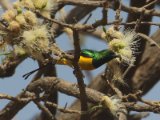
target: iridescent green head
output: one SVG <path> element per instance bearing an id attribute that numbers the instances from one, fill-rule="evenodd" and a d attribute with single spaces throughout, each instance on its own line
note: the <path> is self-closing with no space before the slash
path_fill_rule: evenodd
<path id="1" fill-rule="evenodd" d="M 95 68 L 97 68 L 106 63 L 119 56 L 117 55 L 112 51 L 107 49 L 105 50 L 103 50 L 95 53 L 93 59 L 93 63 L 91 64 L 93 64 Z"/>

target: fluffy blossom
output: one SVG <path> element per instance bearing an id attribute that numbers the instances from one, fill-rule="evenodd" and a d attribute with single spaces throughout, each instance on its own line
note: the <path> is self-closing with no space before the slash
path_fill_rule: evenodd
<path id="1" fill-rule="evenodd" d="M 42 61 L 44 60 L 42 53 L 44 53 L 48 51 L 49 47 L 49 36 L 47 28 L 44 24 L 43 26 L 35 26 L 32 30 L 24 31 L 22 37 L 23 37 L 23 41 L 22 41 L 25 46 L 24 47 L 25 51 L 31 56 L 34 58 L 39 60 Z"/>
<path id="2" fill-rule="evenodd" d="M 124 31 L 124 33 L 114 30 L 114 29 L 112 26 L 111 28 L 107 30 L 106 35 L 107 41 L 108 39 L 109 49 L 110 49 L 114 51 L 116 53 L 121 56 L 122 61 L 128 64 L 133 65 L 134 61 L 135 61 L 135 57 L 134 57 L 137 45 L 137 41 L 139 40 L 134 40 L 137 38 L 137 34 L 132 30 L 128 30 Z"/>
<path id="3" fill-rule="evenodd" d="M 118 112 L 128 113 L 126 112 L 128 111 L 126 111 L 124 106 L 121 104 L 121 100 L 116 96 L 109 97 L 107 96 L 103 96 L 101 101 L 101 105 L 105 108 L 107 108 L 113 116 L 115 118 L 119 117 L 118 116 Z"/>

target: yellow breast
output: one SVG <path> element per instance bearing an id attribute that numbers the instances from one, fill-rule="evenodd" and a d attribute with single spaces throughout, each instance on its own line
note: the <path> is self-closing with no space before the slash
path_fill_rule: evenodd
<path id="1" fill-rule="evenodd" d="M 80 56 L 79 62 L 79 66 L 80 66 L 82 70 L 91 70 L 95 69 L 93 65 L 92 64 L 92 58 L 88 58 L 86 57 Z"/>
<path id="2" fill-rule="evenodd" d="M 92 58 L 88 58 L 86 57 L 80 56 L 79 61 L 78 63 L 81 69 L 84 70 L 91 70 L 95 69 L 93 65 L 92 64 Z M 67 65 L 71 67 L 73 67 L 72 62 L 71 61 L 64 58 L 62 60 L 61 58 L 58 62 L 57 60 L 57 64 Z"/>

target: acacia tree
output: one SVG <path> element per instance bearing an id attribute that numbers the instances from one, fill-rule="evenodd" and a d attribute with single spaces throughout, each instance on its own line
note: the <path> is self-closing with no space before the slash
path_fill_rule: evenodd
<path id="1" fill-rule="evenodd" d="M 159 80 L 159 76 L 158 72 L 160 69 L 159 45 L 160 30 L 156 31 L 150 38 L 149 36 L 150 26 L 159 26 L 160 24 L 152 22 L 152 16 L 160 16 L 160 12 L 154 7 L 158 4 L 158 0 L 130 0 L 130 6 L 126 6 L 123 1 L 115 0 L 81 0 L 77 1 L 71 0 L 23 0 L 12 3 L 5 0 L 1 0 L 0 2 L 5 11 L 1 16 L 0 25 L 1 32 L 0 33 L 2 38 L 1 43 L 1 49 L 8 47 L 11 49 L 4 49 L 3 54 L 5 57 L 0 66 L 0 77 L 7 77 L 12 76 L 15 72 L 16 67 L 28 57 L 35 59 L 38 63 L 40 68 L 32 80 L 24 90 L 24 91 L 13 97 L 7 94 L 0 94 L 0 99 L 7 99 L 11 101 L 0 111 L 0 120 L 10 120 L 31 101 L 42 111 L 41 114 L 33 119 L 42 120 L 68 120 L 73 119 L 90 120 L 88 119 L 99 120 L 111 119 L 128 120 L 138 120 L 147 115 L 141 112 L 152 112 L 156 114 L 160 112 L 159 102 L 155 102 L 154 100 L 145 100 L 141 97 L 146 94 Z M 78 63 L 81 49 L 80 44 L 80 35 L 89 35 L 105 41 L 109 44 L 109 48 L 121 55 L 119 61 L 114 60 L 108 63 L 106 69 L 95 78 L 91 82 L 88 86 L 85 86 L 82 73 Z M 75 83 L 71 83 L 56 77 L 56 71 L 55 67 L 56 61 L 64 58 L 71 61 L 73 66 L 74 74 L 77 79 L 77 86 Z M 56 38 L 64 32 L 66 32 L 69 36 L 73 38 L 75 53 L 71 55 L 63 51 L 56 43 Z M 57 91 L 78 98 L 70 107 L 62 108 L 57 104 Z M 99 7 L 102 9 L 101 18 L 93 23 L 89 24 L 87 23 L 91 16 L 82 24 L 78 22 Z M 58 20 L 55 15 L 67 5 L 73 5 L 74 7 L 65 17 Z M 115 20 L 111 21 L 107 16 L 111 9 L 115 11 Z M 121 16 L 121 11 L 127 12 L 128 16 L 126 22 L 123 22 Z M 124 33 L 119 29 L 121 25 L 126 29 L 131 31 L 128 33 Z M 132 48 L 124 52 L 118 52 L 127 45 Z M 131 39 L 130 43 L 125 43 L 122 38 Z M 129 115 L 132 110 L 140 113 L 133 115 Z M 35 71 L 32 71 L 24 76 L 26 78 Z M 109 25 L 113 26 L 108 29 L 104 28 Z M 135 49 L 139 54 L 133 54 Z M 129 34 L 129 38 L 125 36 Z M 60 113 L 56 114 L 58 110 Z M 118 46 L 118 51 L 116 47 Z"/>

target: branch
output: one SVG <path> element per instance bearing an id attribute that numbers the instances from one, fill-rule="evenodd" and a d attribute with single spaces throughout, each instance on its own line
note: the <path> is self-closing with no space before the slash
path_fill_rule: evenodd
<path id="1" fill-rule="evenodd" d="M 48 116 L 48 120 L 54 120 L 55 119 L 51 112 L 49 111 L 47 107 L 44 106 L 39 102 L 35 100 L 34 102 L 40 110 L 41 110 Z"/>
<path id="2" fill-rule="evenodd" d="M 31 86 L 28 87 L 28 91 L 32 92 L 32 91 L 36 92 L 34 91 L 39 91 L 39 89 L 47 90 L 48 88 L 53 87 L 57 90 L 65 94 L 73 96 L 77 98 L 80 98 L 80 94 L 78 86 L 77 86 L 74 84 L 72 84 L 59 78 L 51 77 L 45 77 L 47 78 L 43 78 L 36 81 L 29 85 Z M 86 89 L 87 101 L 88 101 L 95 104 L 99 104 L 104 96 L 106 95 L 104 94 L 99 92 L 93 89 L 87 88 Z M 126 107 L 130 109 L 131 110 L 138 111 L 141 110 L 142 112 L 144 108 L 145 111 L 156 112 L 154 113 L 160 112 L 159 109 L 155 111 L 154 109 L 153 111 L 153 106 L 137 104 L 135 103 L 125 102 Z M 143 106 L 142 108 L 139 106 Z M 154 107 L 155 109 L 155 106 Z"/>
<path id="3" fill-rule="evenodd" d="M 59 91 L 68 95 L 74 96 L 75 97 L 80 98 L 80 94 L 78 86 L 75 85 L 58 78 L 52 77 L 47 77 L 40 79 L 36 81 L 35 81 L 28 86 L 27 90 L 32 93 L 32 92 L 36 93 L 36 95 L 44 91 L 42 91 L 42 90 L 46 90 L 45 91 L 52 87 Z M 125 102 L 118 105 L 118 106 L 122 104 L 122 105 L 124 104 L 125 105 L 127 109 L 134 111 L 147 111 L 151 112 L 160 113 L 159 104 L 155 104 L 155 106 L 148 105 L 142 104 L 144 105 L 140 104 L 133 103 L 127 102 Z M 25 105 L 30 101 L 21 101 L 21 100 L 17 103 L 17 100 L 19 100 L 19 98 L 24 98 L 25 100 L 27 96 L 24 96 L 20 95 L 22 96 L 18 98 L 14 98 L 10 100 L 14 100 L 16 103 L 15 105 L 9 106 L 8 105 L 7 110 L 3 111 L 5 110 L 0 111 L 0 119 L 7 120 L 9 120 L 13 118 L 13 111 L 14 111 L 15 114 L 15 110 L 14 109 L 18 109 L 14 107 L 22 107 L 25 103 Z M 101 103 L 102 99 L 102 98 L 106 95 L 95 90 L 88 88 L 86 88 L 87 101 L 91 102 L 92 103 L 97 104 Z M 35 99 L 37 98 L 32 97 L 32 100 L 44 100 L 40 98 Z M 112 99 L 114 101 L 115 98 L 113 97 L 109 98 Z M 4 98 L 11 99 L 9 98 L 7 98 L 4 94 Z M 12 117 L 11 117 L 10 113 L 11 114 L 12 112 Z M 12 109 L 14 110 L 12 111 L 9 110 Z M 18 105 L 19 105 L 21 106 L 17 106 Z M 35 95 L 34 93 L 33 95 Z M 28 100 L 30 100 L 29 98 Z M 40 90 L 41 89 L 41 92 Z"/>
<path id="4" fill-rule="evenodd" d="M 27 90 L 31 92 L 34 91 L 34 92 L 39 91 L 39 89 L 40 87 L 45 90 L 49 90 L 47 89 L 53 87 L 57 90 L 65 94 L 77 97 L 78 98 L 80 98 L 80 93 L 79 88 L 76 84 L 72 84 L 61 79 L 53 77 L 44 77 L 46 78 L 42 78 L 37 81 L 36 81 L 32 83 L 28 86 Z M 88 88 L 86 88 L 87 100 L 87 101 L 97 104 L 100 102 L 102 96 L 103 96 L 105 95 L 99 92 L 94 91 L 96 90 L 92 90 Z"/>
<path id="5" fill-rule="evenodd" d="M 106 2 L 107 1 L 92 1 L 86 0 L 88 1 L 80 0 L 76 1 L 72 0 L 58 0 L 58 3 L 62 4 L 71 5 L 75 5 L 85 7 L 89 6 L 92 7 L 103 7 Z"/>
<path id="6" fill-rule="evenodd" d="M 160 16 L 160 11 L 154 10 L 155 9 L 148 10 L 143 8 L 135 7 L 129 7 L 123 4 L 122 5 L 122 10 L 129 13 L 139 13 L 139 14 L 143 12 L 144 12 L 144 15 L 153 16 Z M 144 1 L 144 3 L 145 3 L 145 2 Z"/>
<path id="7" fill-rule="evenodd" d="M 83 77 L 82 71 L 81 71 L 79 66 L 78 63 L 80 56 L 81 48 L 80 50 L 80 45 L 79 41 L 80 43 L 79 34 L 76 30 L 73 30 L 74 46 L 75 51 L 73 64 L 74 68 L 75 75 L 77 79 L 78 84 L 80 92 L 81 109 L 81 111 L 86 111 L 88 110 L 87 99 L 86 93 L 85 86 L 84 82 Z M 87 115 L 81 115 L 81 120 L 88 120 L 89 118 L 89 116 Z"/>
<path id="8" fill-rule="evenodd" d="M 132 85 L 134 88 L 143 90 L 143 94 L 147 93 L 155 84 L 159 81 L 160 77 L 159 73 L 160 69 L 160 55 L 159 48 L 155 47 L 150 47 L 150 44 L 147 44 L 147 46 L 143 56 L 143 58 L 137 70 L 136 70 L 135 74 L 133 78 Z M 151 36 L 151 40 L 152 38 L 159 46 L 160 40 L 160 31 L 159 29 L 156 33 Z"/>
<path id="9" fill-rule="evenodd" d="M 132 103 L 128 103 L 126 104 L 124 103 L 128 109 L 132 111 L 143 112 L 150 112 L 151 111 L 155 113 L 160 113 L 160 108 L 158 107 L 157 109 L 155 106 L 143 105 Z"/>
<path id="10" fill-rule="evenodd" d="M 70 12 L 65 18 L 64 21 L 69 24 L 74 24 L 81 20 L 88 14 L 95 9 L 97 8 L 93 7 L 78 7 L 80 6 L 73 8 Z M 56 25 L 58 24 L 53 24 L 52 27 L 54 34 L 55 32 L 55 37 L 58 37 L 63 31 L 63 30 L 62 26 Z"/>
<path id="11" fill-rule="evenodd" d="M 40 119 L 47 119 L 52 118 L 50 117 L 52 116 L 50 115 L 55 116 L 56 114 L 56 109 L 57 111 L 56 107 L 48 106 L 50 105 L 46 104 L 46 101 L 54 103 L 56 103 L 57 105 L 58 101 L 58 92 L 54 89 L 50 88 L 49 87 L 47 92 L 46 90 L 43 96 L 45 96 L 46 99 L 44 101 L 45 104 L 44 105 L 49 112 L 50 110 L 50 113 L 47 113 L 42 111 L 40 116 L 38 116 L 42 118 Z M 44 77 L 56 77 L 56 70 L 55 65 L 51 64 L 53 63 L 48 63 L 48 64 L 43 73 L 44 75 Z M 51 113 L 51 115 L 49 114 Z"/>
<path id="12" fill-rule="evenodd" d="M 8 77 L 13 75 L 17 66 L 26 58 L 24 57 L 20 57 L 14 56 L 16 57 L 6 57 L 4 61 L 0 66 L 0 77 Z"/>
<path id="13" fill-rule="evenodd" d="M 59 3 L 73 5 L 83 6 L 98 7 L 104 7 L 104 4 L 106 4 L 106 1 L 111 9 L 115 9 L 115 6 L 113 6 L 113 2 L 112 4 L 109 0 L 105 1 L 100 0 L 102 1 L 96 1 L 92 0 L 91 2 L 91 0 L 87 1 L 79 0 L 80 1 L 68 0 L 59 0 Z M 144 10 L 144 15 L 155 16 L 160 16 L 160 11 L 155 10 L 151 9 L 153 10 L 147 10 L 146 8 L 156 3 L 157 1 L 158 0 L 154 1 L 148 4 L 143 6 L 143 9 L 142 7 L 138 8 L 140 7 L 133 7 L 127 6 L 123 4 L 121 4 L 121 8 L 123 12 L 124 11 L 130 13 L 136 13 L 141 14 Z"/>
<path id="14" fill-rule="evenodd" d="M 58 109 L 60 112 L 73 114 L 74 113 L 78 114 L 82 114 L 82 112 L 77 110 L 73 110 L 65 108 L 60 107 L 56 104 L 51 102 L 46 102 L 46 104 L 53 107 Z"/>
<path id="15" fill-rule="evenodd" d="M 17 102 L 17 100 L 16 101 L 12 101 L 7 104 L 0 112 L 0 119 L 5 120 L 10 120 L 24 107 L 29 103 L 29 101 Z M 39 70 L 38 72 L 32 80 L 31 82 L 38 80 L 41 76 L 42 74 L 41 73 L 43 70 L 41 72 L 41 69 L 39 73 Z M 16 96 L 16 100 L 17 98 L 19 99 L 24 98 L 24 97 L 26 94 L 26 90 L 23 91 L 19 94 Z"/>

